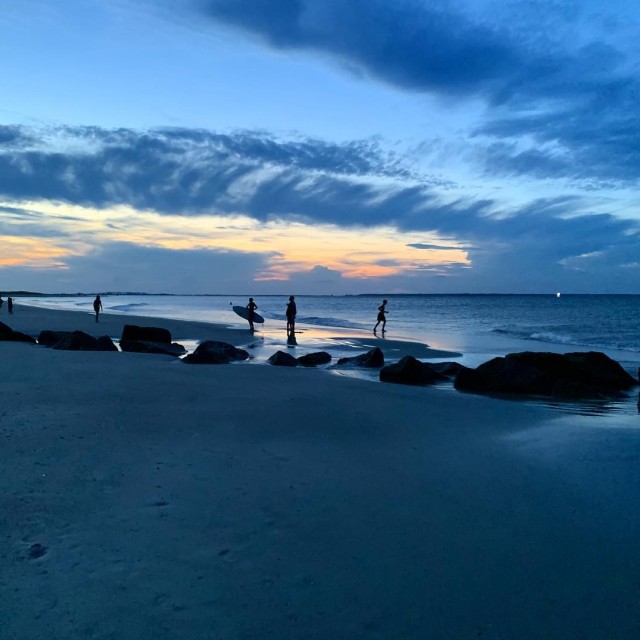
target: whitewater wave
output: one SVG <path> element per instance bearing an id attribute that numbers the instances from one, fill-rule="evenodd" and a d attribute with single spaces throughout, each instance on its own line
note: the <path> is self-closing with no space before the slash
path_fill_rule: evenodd
<path id="1" fill-rule="evenodd" d="M 140 302 L 142 303 L 132 303 L 117 305 L 110 306 L 107 308 L 111 311 L 118 311 L 126 313 L 132 310 L 137 309 L 141 307 L 145 307 L 150 306 L 146 303 Z"/>

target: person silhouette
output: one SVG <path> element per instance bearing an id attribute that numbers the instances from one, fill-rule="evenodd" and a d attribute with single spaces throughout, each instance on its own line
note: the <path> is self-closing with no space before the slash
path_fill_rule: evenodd
<path id="1" fill-rule="evenodd" d="M 102 305 L 100 295 L 97 295 L 93 303 L 93 307 L 95 314 L 95 321 L 99 323 L 99 316 L 100 310 L 101 312 L 103 308 Z"/>
<path id="2" fill-rule="evenodd" d="M 13 315 L 13 299 L 12 297 L 8 297 L 7 302 L 8 307 L 8 311 L 9 315 Z"/>
<path id="3" fill-rule="evenodd" d="M 386 329 L 385 330 L 386 324 L 386 310 L 387 300 L 385 299 L 382 304 L 378 308 L 378 312 L 376 325 L 374 326 L 373 333 L 376 334 L 378 325 L 382 322 L 382 332 L 385 333 Z"/>
<path id="4" fill-rule="evenodd" d="M 0 310 L 1 310 L 4 303 L 4 301 L 0 295 Z"/>
<path id="5" fill-rule="evenodd" d="M 295 321 L 297 313 L 297 309 L 294 296 L 290 296 L 286 307 L 287 329 L 287 335 L 295 334 Z"/>
<path id="6" fill-rule="evenodd" d="M 254 325 L 255 311 L 258 307 L 251 296 L 247 305 L 246 304 L 247 314 L 247 319 L 249 323 L 249 328 L 251 332 L 255 331 Z"/>

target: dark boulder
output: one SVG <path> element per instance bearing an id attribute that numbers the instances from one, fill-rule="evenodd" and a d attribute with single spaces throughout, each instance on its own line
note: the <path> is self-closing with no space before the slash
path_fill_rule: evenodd
<path id="1" fill-rule="evenodd" d="M 13 330 L 9 326 L 2 322 L 0 322 L 0 334 L 5 333 L 11 333 Z"/>
<path id="2" fill-rule="evenodd" d="M 380 368 L 384 366 L 384 355 L 380 348 L 376 347 L 368 352 L 354 357 L 345 357 L 338 360 L 337 366 L 342 367 L 349 367 L 376 368 Z"/>
<path id="3" fill-rule="evenodd" d="M 268 360 L 269 364 L 276 366 L 283 366 L 294 367 L 298 365 L 298 360 L 294 357 L 287 353 L 282 351 L 278 351 L 271 356 Z"/>
<path id="4" fill-rule="evenodd" d="M 521 352 L 493 359 L 474 369 L 463 368 L 458 374 L 455 381 L 455 388 L 464 391 L 550 396 L 569 398 L 589 398 L 606 397 L 632 388 L 638 383 L 616 362 L 601 352 L 582 352 L 562 354 L 539 352 Z"/>
<path id="5" fill-rule="evenodd" d="M 95 351 L 118 351 L 117 347 L 114 343 L 109 336 L 101 336 L 96 339 L 96 346 Z"/>
<path id="6" fill-rule="evenodd" d="M 7 332 L 5 331 L 0 331 L 0 341 L 8 341 L 23 342 L 32 344 L 36 344 L 36 340 L 32 337 L 28 335 L 21 332 L 11 330 Z"/>
<path id="7" fill-rule="evenodd" d="M 326 364 L 331 361 L 332 357 L 329 353 L 325 352 L 315 352 L 313 353 L 306 354 L 298 358 L 297 361 L 301 366 L 310 367 Z"/>
<path id="8" fill-rule="evenodd" d="M 441 363 L 430 363 L 434 370 L 441 374 L 449 378 L 455 378 L 460 371 L 466 367 L 456 362 L 443 362 Z"/>
<path id="9" fill-rule="evenodd" d="M 238 348 L 228 343 L 219 341 L 205 341 L 200 344 L 194 352 L 183 358 L 183 362 L 190 364 L 227 364 L 234 361 L 240 361 L 248 359 L 249 355 L 247 351 Z"/>
<path id="10" fill-rule="evenodd" d="M 41 332 L 38 338 L 38 343 L 45 346 L 58 350 L 89 351 L 117 351 L 117 347 L 108 336 L 103 336 L 97 339 L 81 331 L 54 331 L 46 330 Z"/>
<path id="11" fill-rule="evenodd" d="M 120 342 L 120 347 L 123 352 L 130 352 L 152 354 L 171 355 L 169 356 L 179 357 L 183 355 L 187 352 L 183 346 L 177 343 L 171 343 L 157 342 L 138 340 L 126 340 Z"/>
<path id="12" fill-rule="evenodd" d="M 418 386 L 432 384 L 449 379 L 447 376 L 437 371 L 433 365 L 429 363 L 424 363 L 411 356 L 406 356 L 396 363 L 385 366 L 380 370 L 379 379 L 384 382 L 412 385 Z"/>
<path id="13" fill-rule="evenodd" d="M 167 329 L 154 327 L 140 327 L 140 326 L 125 324 L 122 333 L 120 340 L 121 344 L 124 341 L 139 341 L 171 344 L 172 340 L 171 334 Z"/>

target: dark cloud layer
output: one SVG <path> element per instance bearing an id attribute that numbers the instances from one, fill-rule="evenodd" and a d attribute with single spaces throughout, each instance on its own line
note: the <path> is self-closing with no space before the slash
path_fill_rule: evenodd
<path id="1" fill-rule="evenodd" d="M 565 176 L 572 179 L 635 182 L 640 154 L 638 102 L 640 95 L 640 81 L 631 69 L 638 67 L 626 54 L 594 35 L 591 41 L 578 44 L 566 39 L 565 22 L 576 18 L 576 7 L 565 16 L 554 3 L 548 8 L 541 4 L 536 8 L 545 31 L 531 18 L 527 35 L 507 22 L 491 23 L 488 15 L 482 21 L 453 9 L 454 3 L 424 2 L 420 0 L 294 0 L 202 0 L 196 3 L 201 13 L 213 20 L 259 38 L 268 46 L 283 51 L 304 51 L 337 61 L 345 69 L 365 77 L 376 79 L 403 90 L 457 98 L 482 97 L 488 106 L 487 119 L 475 132 L 505 144 L 489 145 L 485 157 L 486 172 L 497 175 Z M 528 138 L 535 146 L 527 152 L 509 142 Z M 607 17 L 603 9 L 592 17 L 606 26 L 616 14 Z M 553 38 L 554 25 L 565 37 Z"/>

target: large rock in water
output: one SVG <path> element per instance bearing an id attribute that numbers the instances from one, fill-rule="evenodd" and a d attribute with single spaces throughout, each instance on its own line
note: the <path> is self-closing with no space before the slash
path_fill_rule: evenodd
<path id="1" fill-rule="evenodd" d="M 281 366 L 296 367 L 298 364 L 298 360 L 294 357 L 287 353 L 282 351 L 278 351 L 271 356 L 268 360 L 268 363 L 275 366 Z"/>
<path id="2" fill-rule="evenodd" d="M 109 336 L 104 336 L 96 338 L 81 331 L 57 331 L 43 330 L 38 337 L 38 343 L 45 346 L 58 350 L 89 351 L 119 351 Z"/>
<path id="3" fill-rule="evenodd" d="M 332 357 L 329 353 L 325 352 L 315 352 L 313 353 L 306 354 L 297 358 L 297 361 L 301 366 L 310 367 L 326 364 L 331 361 Z"/>
<path id="4" fill-rule="evenodd" d="M 354 357 L 348 357 L 340 358 L 337 363 L 337 366 L 342 367 L 349 367 L 376 368 L 380 368 L 384 366 L 384 355 L 380 348 L 376 347 L 368 352 Z"/>
<path id="5" fill-rule="evenodd" d="M 449 379 L 447 376 L 438 372 L 432 364 L 422 362 L 411 356 L 405 356 L 396 363 L 385 366 L 380 370 L 379 379 L 384 382 L 394 383 L 418 386 L 432 384 Z"/>
<path id="6" fill-rule="evenodd" d="M 182 361 L 188 364 L 227 364 L 233 361 L 240 361 L 248 359 L 249 355 L 247 351 L 238 348 L 228 343 L 220 341 L 205 341 L 200 344 L 193 353 L 186 356 Z"/>
<path id="7" fill-rule="evenodd" d="M 637 384 L 636 380 L 623 369 L 620 364 L 599 352 L 581 352 L 562 354 L 539 352 L 521 352 L 493 359 L 474 369 L 463 368 L 457 375 L 454 386 L 457 390 L 485 393 L 502 393 L 551 396 L 570 398 L 593 398 L 610 396 L 630 389 Z"/>
<path id="8" fill-rule="evenodd" d="M 121 344 L 124 341 L 140 341 L 171 344 L 172 340 L 171 334 L 167 329 L 155 327 L 142 327 L 135 325 L 125 324 L 122 333 L 120 340 Z"/>

